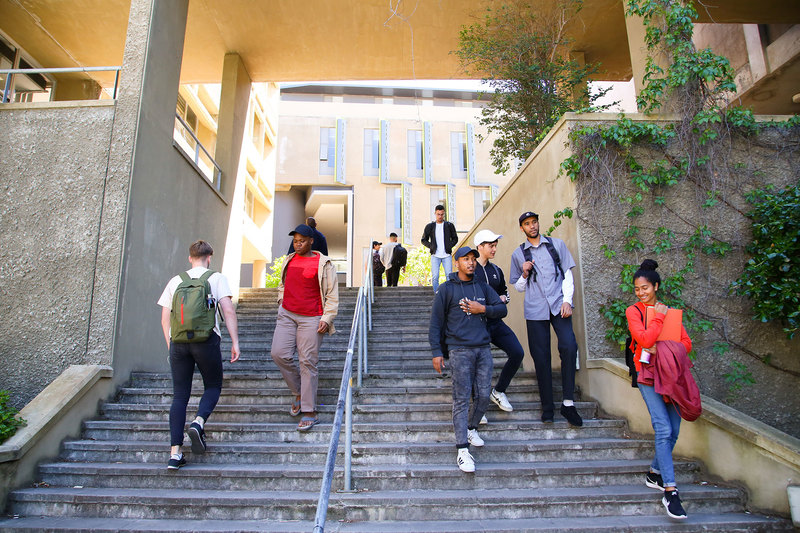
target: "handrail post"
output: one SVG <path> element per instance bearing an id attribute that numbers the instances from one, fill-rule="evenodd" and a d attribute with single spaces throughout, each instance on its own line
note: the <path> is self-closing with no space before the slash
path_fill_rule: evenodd
<path id="1" fill-rule="evenodd" d="M 352 377 L 351 375 L 348 385 L 346 400 L 345 421 L 346 430 L 345 434 L 344 477 L 344 490 L 348 492 L 352 490 L 352 477 L 351 473 L 352 465 Z"/>
<path id="2" fill-rule="evenodd" d="M 368 349 L 367 338 L 366 334 L 362 336 L 363 350 L 363 368 L 365 373 L 369 373 L 368 366 Z M 362 331 L 366 332 L 367 322 L 365 313 L 361 314 L 362 327 Z"/>
<path id="3" fill-rule="evenodd" d="M 357 326 L 358 338 L 357 340 L 358 344 L 358 360 L 357 364 L 358 368 L 357 375 L 357 386 L 360 390 L 362 386 L 362 370 L 363 354 L 362 339 L 366 332 L 363 329 L 362 325 L 362 321 L 359 317 Z M 363 294 L 361 297 L 363 298 Z"/>

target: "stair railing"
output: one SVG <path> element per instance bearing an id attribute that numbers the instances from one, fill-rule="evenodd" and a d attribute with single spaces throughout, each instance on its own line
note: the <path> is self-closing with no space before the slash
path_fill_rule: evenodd
<path id="1" fill-rule="evenodd" d="M 358 362 L 357 385 L 360 389 L 362 378 L 362 362 L 365 373 L 367 366 L 367 331 L 372 329 L 371 305 L 374 300 L 374 293 L 372 271 L 372 252 L 370 246 L 363 256 L 364 270 L 362 278 L 363 281 L 357 295 L 340 388 L 335 411 L 327 457 L 316 512 L 314 533 L 323 533 L 326 519 L 343 417 L 345 421 L 344 480 L 344 492 L 352 492 L 351 474 L 352 466 L 352 419 L 353 357 L 357 340 L 358 342 Z"/>

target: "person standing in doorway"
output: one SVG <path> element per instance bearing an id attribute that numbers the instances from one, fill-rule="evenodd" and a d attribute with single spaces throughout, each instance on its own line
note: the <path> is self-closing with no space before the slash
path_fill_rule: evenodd
<path id="1" fill-rule="evenodd" d="M 489 319 L 487 323 L 492 343 L 506 353 L 508 358 L 503 368 L 496 384 L 491 393 L 490 398 L 501 410 L 508 412 L 513 411 L 513 407 L 510 403 L 505 393 L 512 379 L 520 367 L 524 355 L 524 351 L 514 332 L 500 319 Z M 503 303 L 507 304 L 510 299 L 502 270 L 496 265 L 489 261 L 495 257 L 498 242 L 502 235 L 496 234 L 489 229 L 479 230 L 475 235 L 474 242 L 479 253 L 474 275 L 479 280 L 484 281 L 496 292 Z"/>
<path id="2" fill-rule="evenodd" d="M 541 398 L 542 412 L 541 418 L 543 422 L 554 422 L 554 408 L 551 359 L 550 350 L 550 327 L 554 328 L 558 341 L 558 349 L 561 360 L 561 371 L 563 398 L 560 412 L 572 426 L 582 426 L 583 422 L 574 404 L 574 396 L 577 350 L 577 342 L 573 331 L 571 319 L 573 309 L 572 300 L 574 292 L 574 284 L 571 269 L 576 265 L 563 240 L 539 234 L 539 215 L 528 210 L 519 217 L 520 230 L 527 236 L 525 242 L 515 249 L 511 257 L 510 280 L 517 291 L 524 293 L 524 315 L 526 320 L 529 349 L 533 359 Z"/>
<path id="3" fill-rule="evenodd" d="M 220 331 L 217 308 L 221 310 L 232 342 L 231 353 L 231 363 L 237 361 L 240 355 L 237 318 L 231 297 L 232 293 L 227 278 L 222 274 L 209 270 L 213 251 L 210 243 L 200 240 L 192 244 L 189 249 L 189 262 L 192 267 L 183 274 L 173 277 L 168 283 L 157 302 L 161 307 L 161 324 L 168 351 L 173 384 L 173 399 L 169 416 L 171 447 L 167 469 L 176 470 L 185 465 L 186 460 L 181 448 L 183 444 L 187 407 L 191 392 L 194 369 L 197 367 L 203 379 L 204 389 L 195 417 L 187 431 L 190 438 L 192 453 L 197 454 L 205 453 L 206 446 L 204 426 L 220 398 L 223 374 L 220 346 Z M 184 322 L 188 327 L 190 310 L 188 304 L 191 288 L 183 289 L 190 280 L 199 280 L 195 287 L 204 292 L 206 287 L 210 292 L 204 297 L 208 314 L 214 314 L 209 323 L 214 326 L 207 334 L 207 339 L 199 342 L 194 342 L 195 334 L 203 332 L 172 330 L 173 309 L 179 310 L 181 314 L 176 317 L 178 328 Z M 182 301 L 174 302 L 177 290 Z"/>
<path id="4" fill-rule="evenodd" d="M 438 292 L 440 266 L 444 268 L 445 276 L 449 276 L 452 270 L 452 261 L 450 256 L 452 249 L 458 242 L 457 232 L 454 224 L 444 219 L 445 211 L 443 204 L 435 206 L 435 220 L 426 225 L 422 236 L 421 243 L 429 249 L 431 254 L 431 274 L 432 284 L 434 292 Z"/>
<path id="5" fill-rule="evenodd" d="M 312 228 L 313 235 L 312 236 L 313 240 L 312 251 L 319 251 L 323 256 L 328 256 L 328 250 L 326 236 L 316 229 L 317 225 L 316 221 L 314 217 L 307 217 L 305 223 L 308 226 Z M 294 245 L 291 241 L 287 253 L 287 255 L 294 252 Z"/>
<path id="6" fill-rule="evenodd" d="M 493 365 L 487 321 L 500 319 L 507 314 L 506 306 L 489 286 L 473 276 L 478 252 L 465 246 L 458 249 L 453 256 L 457 265 L 457 272 L 451 274 L 435 296 L 430 317 L 429 340 L 433 355 L 432 362 L 435 370 L 441 374 L 443 366 L 443 349 L 448 351 L 452 375 L 453 419 L 457 452 L 457 465 L 464 472 L 475 472 L 474 458 L 469 452 L 469 444 L 478 447 L 485 445 L 477 429 L 489 403 Z"/>
<path id="7" fill-rule="evenodd" d="M 271 354 L 293 396 L 289 414 L 296 416 L 302 413 L 302 417 L 297 427 L 298 431 L 308 431 L 319 422 L 316 410 L 317 402 L 319 350 L 323 334 L 334 334 L 333 320 L 338 311 L 338 280 L 335 268 L 329 258 L 316 251 L 312 251 L 313 229 L 306 225 L 299 225 L 289 234 L 293 237 L 294 253 L 290 254 L 282 269 L 278 297 L 279 306 L 271 348 Z M 298 355 L 299 367 L 294 358 L 295 349 Z"/>

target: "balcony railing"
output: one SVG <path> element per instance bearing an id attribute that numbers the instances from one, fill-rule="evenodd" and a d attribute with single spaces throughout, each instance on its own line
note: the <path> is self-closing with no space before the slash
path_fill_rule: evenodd
<path id="1" fill-rule="evenodd" d="M 0 69 L 0 75 L 6 76 L 2 97 L 0 103 L 9 103 L 14 92 L 15 80 L 16 75 L 46 74 L 65 73 L 94 72 L 112 71 L 116 73 L 112 98 L 116 99 L 119 79 L 120 66 L 102 66 L 100 67 L 75 67 L 55 68 L 17 69 Z"/>
<path id="2" fill-rule="evenodd" d="M 221 187 L 222 170 L 211 155 L 201 143 L 191 128 L 181 116 L 176 113 L 176 118 L 175 129 L 173 137 L 175 145 L 179 147 L 194 164 L 198 171 L 205 176 L 215 190 L 220 191 Z"/>

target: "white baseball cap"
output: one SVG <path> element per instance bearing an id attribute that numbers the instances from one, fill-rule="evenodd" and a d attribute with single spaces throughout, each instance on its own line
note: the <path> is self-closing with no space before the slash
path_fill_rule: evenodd
<path id="1" fill-rule="evenodd" d="M 476 233 L 474 237 L 474 244 L 476 247 L 483 243 L 488 242 L 493 242 L 498 240 L 503 237 L 487 229 L 483 229 Z"/>

